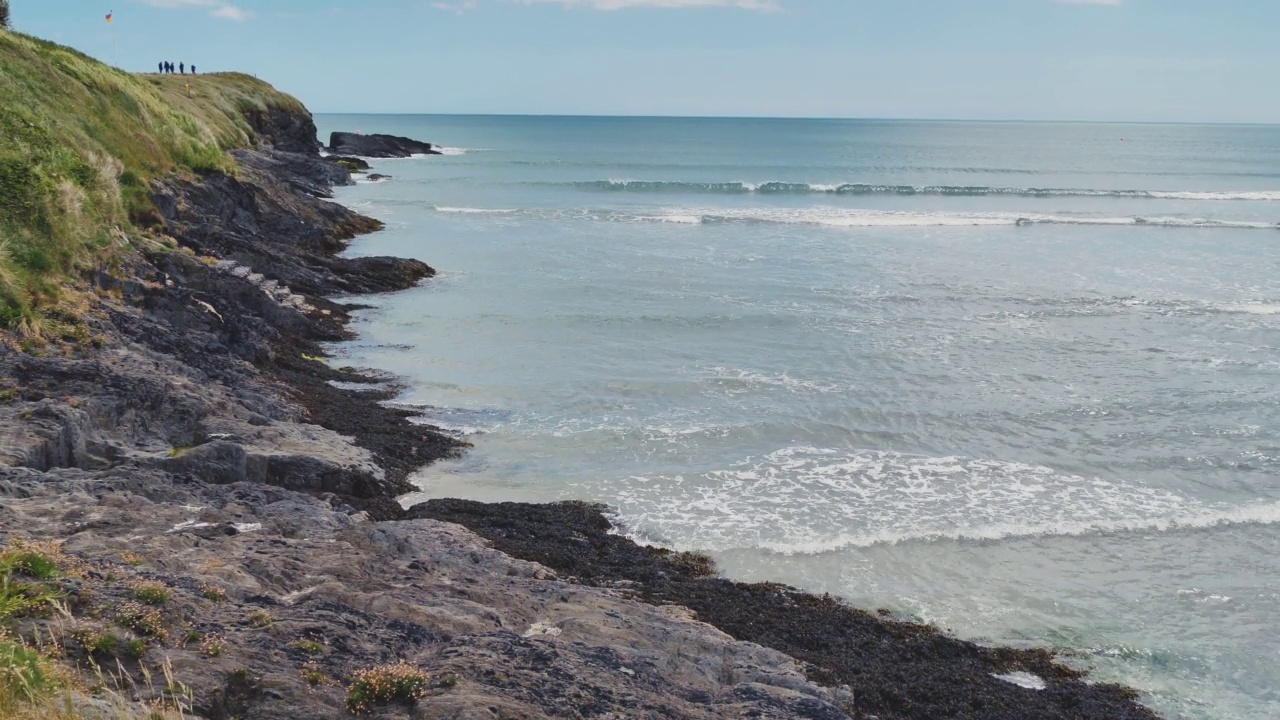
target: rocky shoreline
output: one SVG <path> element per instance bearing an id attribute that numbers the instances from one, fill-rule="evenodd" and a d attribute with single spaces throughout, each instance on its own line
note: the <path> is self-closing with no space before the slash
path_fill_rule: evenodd
<path id="1" fill-rule="evenodd" d="M 329 200 L 332 187 L 351 183 L 350 163 L 321 157 L 311 117 L 275 112 L 250 118 L 264 145 L 233 153 L 239 169 L 153 183 L 156 225 L 181 247 L 133 255 L 121 272 L 97 276 L 102 300 L 89 316 L 90 342 L 38 355 L 3 346 L 0 358 L 0 539 L 58 540 L 83 570 L 59 580 L 67 612 L 24 618 L 15 631 L 30 643 L 53 643 L 67 662 L 86 670 L 110 665 L 121 688 L 139 703 L 162 703 L 209 720 L 350 716 L 346 689 L 359 670 L 402 660 L 425 672 L 430 682 L 416 702 L 372 706 L 365 715 L 390 718 L 972 718 L 1155 719 L 1122 687 L 1090 683 L 1043 651 L 982 648 L 923 626 L 884 618 L 778 585 L 736 583 L 713 576 L 705 558 L 640 546 L 614 533 L 601 508 L 573 503 L 542 506 L 434 501 L 404 511 L 397 500 L 415 469 L 465 451 L 465 444 L 383 403 L 397 393 L 385 376 L 324 364 L 322 344 L 347 338 L 350 307 L 327 298 L 403 290 L 435 274 L 421 262 L 391 257 L 344 258 L 349 241 L 382 225 Z M 137 619 L 138 587 L 160 583 L 169 595 L 146 623 Z M 87 642 L 114 632 L 133 645 L 127 654 Z M 1025 688 L 997 677 L 1013 672 L 1040 678 L 1044 689 Z"/>

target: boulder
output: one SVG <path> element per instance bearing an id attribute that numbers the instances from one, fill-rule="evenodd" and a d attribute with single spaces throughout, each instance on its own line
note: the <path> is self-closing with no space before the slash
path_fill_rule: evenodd
<path id="1" fill-rule="evenodd" d="M 400 158 L 423 154 L 442 154 L 432 144 L 398 136 L 379 134 L 364 135 L 346 132 L 332 132 L 330 140 L 330 152 L 336 154 L 381 158 Z"/>

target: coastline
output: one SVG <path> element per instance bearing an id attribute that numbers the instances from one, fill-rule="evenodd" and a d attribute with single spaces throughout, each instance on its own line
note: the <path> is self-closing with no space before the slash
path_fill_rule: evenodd
<path id="1" fill-rule="evenodd" d="M 415 469 L 465 450 L 466 444 L 408 420 L 412 413 L 382 404 L 396 393 L 380 374 L 320 363 L 322 343 L 347 338 L 348 306 L 325 298 L 402 290 L 435 275 L 428 265 L 392 257 L 343 258 L 348 242 L 382 225 L 328 200 L 332 186 L 351 182 L 349 170 L 320 157 L 311 117 L 279 116 L 257 129 L 272 147 L 234 152 L 239 173 L 157 181 L 151 193 L 167 232 L 183 249 L 140 256 L 95 323 L 101 347 L 62 356 L 35 357 L 7 348 L 0 357 L 0 375 L 11 380 L 15 399 L 4 407 L 0 510 L 5 535 L 56 540 L 92 568 L 68 587 L 76 627 L 110 628 L 140 581 L 161 582 L 174 593 L 160 627 L 139 657 L 120 659 L 131 676 L 164 662 L 186 689 L 190 712 L 202 717 L 342 717 L 346 683 L 358 670 L 402 658 L 431 674 L 432 686 L 415 706 L 413 717 L 469 717 L 1155 718 L 1123 687 L 1090 684 L 1043 651 L 986 648 L 778 585 L 736 583 L 710 575 L 702 558 L 644 547 L 613 534 L 600 508 L 573 503 L 541 506 L 434 501 L 403 511 L 396 500 Z M 66 633 L 68 658 L 86 662 L 95 654 Z M 31 618 L 19 633 L 57 633 L 48 619 Z M 996 676 L 1035 675 L 1046 688 L 1027 688 Z M 404 717 L 405 707 L 375 708 L 374 717 Z M 379 387 L 371 392 L 338 388 L 335 382 Z M 206 639 L 218 637 L 223 649 L 210 656 Z"/>

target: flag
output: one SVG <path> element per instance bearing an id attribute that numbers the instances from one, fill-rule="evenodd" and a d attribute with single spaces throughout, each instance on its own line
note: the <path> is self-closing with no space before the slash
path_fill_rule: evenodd
<path id="1" fill-rule="evenodd" d="M 109 12 L 105 17 L 106 22 L 109 24 L 112 22 L 113 12 Z"/>

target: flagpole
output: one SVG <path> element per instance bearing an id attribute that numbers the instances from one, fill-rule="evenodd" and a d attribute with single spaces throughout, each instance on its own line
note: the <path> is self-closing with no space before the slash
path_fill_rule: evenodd
<path id="1" fill-rule="evenodd" d="M 110 27 L 109 31 L 113 42 L 113 51 L 114 63 L 117 68 L 121 70 L 119 59 L 118 39 L 114 29 L 114 11 L 112 8 L 107 15 L 107 23 Z"/>

